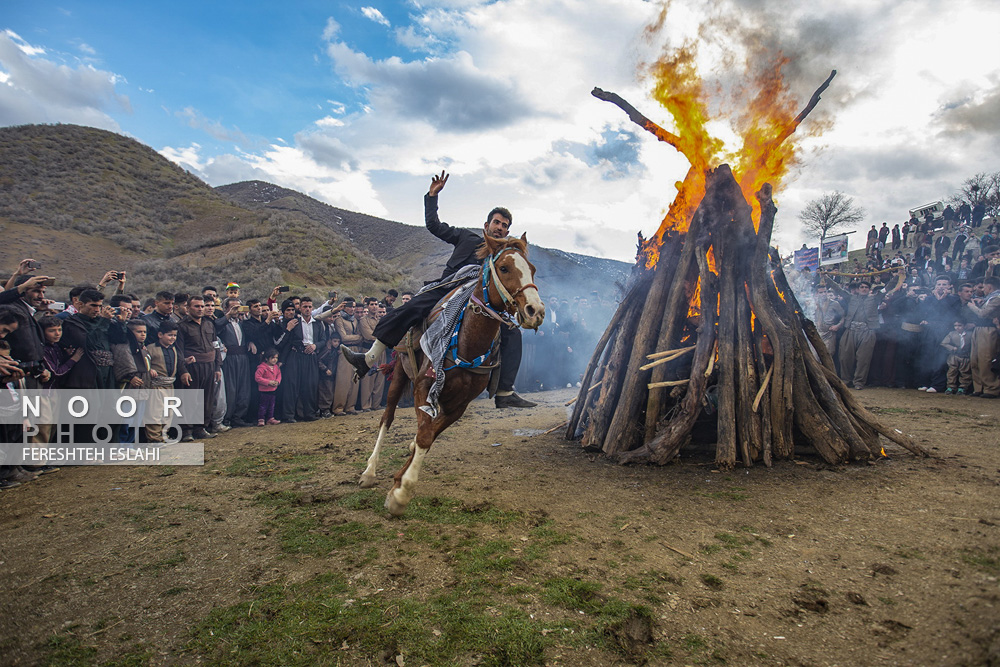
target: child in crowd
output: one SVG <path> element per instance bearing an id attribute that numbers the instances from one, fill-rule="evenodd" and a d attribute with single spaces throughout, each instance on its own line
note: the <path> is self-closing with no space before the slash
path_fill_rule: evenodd
<path id="1" fill-rule="evenodd" d="M 174 387 L 184 388 L 191 378 L 186 367 L 183 355 L 176 346 L 179 326 L 169 319 L 160 324 L 157 334 L 157 342 L 148 347 L 150 364 L 152 392 L 151 399 L 152 418 L 145 428 L 147 440 L 152 443 L 165 442 L 164 433 L 169 429 L 171 417 L 168 415 L 164 417 L 163 405 L 166 398 L 174 396 Z"/>
<path id="2" fill-rule="evenodd" d="M 965 321 L 957 320 L 953 323 L 954 330 L 947 335 L 940 345 L 949 351 L 947 359 L 947 387 L 946 394 L 956 394 L 960 395 L 971 393 L 972 381 L 970 358 L 972 333 L 965 330 Z"/>
<path id="3" fill-rule="evenodd" d="M 62 321 L 54 316 L 45 316 L 38 321 L 44 336 L 43 363 L 50 375 L 49 381 L 42 384 L 47 389 L 59 387 L 58 382 L 59 378 L 66 374 L 82 357 L 85 349 L 79 348 L 64 348 L 59 344 L 62 337 Z"/>
<path id="4" fill-rule="evenodd" d="M 278 365 L 278 351 L 272 348 L 265 351 L 262 362 L 257 368 L 255 374 L 255 380 L 258 386 L 259 392 L 258 427 L 267 424 L 277 424 L 281 422 L 273 417 L 276 399 L 276 391 L 281 381 L 281 371 Z"/>

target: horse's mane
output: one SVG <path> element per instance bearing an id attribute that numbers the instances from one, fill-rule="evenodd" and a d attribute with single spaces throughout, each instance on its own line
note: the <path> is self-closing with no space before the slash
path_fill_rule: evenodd
<path id="1" fill-rule="evenodd" d="M 495 240 L 502 245 L 502 249 L 513 247 L 519 251 L 527 258 L 527 243 L 520 238 L 516 237 L 506 237 L 508 238 Z M 476 253 L 477 259 L 485 259 L 490 253 L 487 245 L 485 241 L 478 246 Z"/>

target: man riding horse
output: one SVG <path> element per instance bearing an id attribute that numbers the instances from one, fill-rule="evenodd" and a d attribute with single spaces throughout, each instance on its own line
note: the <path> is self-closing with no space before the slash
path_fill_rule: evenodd
<path id="1" fill-rule="evenodd" d="M 438 195 L 445 185 L 449 176 L 443 170 L 440 176 L 435 175 L 424 200 L 426 226 L 431 233 L 455 247 L 440 279 L 432 286 L 421 291 L 407 303 L 389 312 L 379 322 L 373 331 L 376 341 L 366 353 L 354 352 L 341 345 L 341 352 L 357 371 L 359 377 L 363 377 L 383 352 L 398 345 L 409 329 L 423 321 L 430 313 L 436 304 L 456 286 L 452 278 L 462 267 L 479 264 L 483 261 L 476 254 L 483 241 L 483 236 L 470 230 L 457 228 L 442 222 L 438 216 Z M 501 356 L 500 376 L 495 401 L 496 408 L 522 408 L 533 407 L 537 404 L 525 399 L 514 392 L 514 382 L 520 365 L 522 346 L 520 329 L 503 326 L 501 330 L 500 352 Z M 491 210 L 484 225 L 485 234 L 496 239 L 507 238 L 513 217 L 506 208 L 498 207 Z"/>

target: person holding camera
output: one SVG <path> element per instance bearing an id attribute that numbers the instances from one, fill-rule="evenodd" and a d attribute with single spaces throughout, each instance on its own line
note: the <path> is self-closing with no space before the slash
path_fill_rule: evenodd
<path id="1" fill-rule="evenodd" d="M 23 381 L 23 389 L 41 389 L 52 377 L 44 363 L 44 333 L 35 317 L 35 313 L 47 311 L 46 287 L 55 281 L 45 276 L 32 276 L 27 273 L 15 276 L 13 289 L 0 293 L 0 304 L 7 303 L 18 320 L 18 327 L 7 336 L 6 340 L 10 347 L 10 356 L 17 361 L 24 374 Z M 50 438 L 50 431 L 39 428 L 35 435 L 29 437 L 30 442 L 37 444 L 47 444 Z"/>

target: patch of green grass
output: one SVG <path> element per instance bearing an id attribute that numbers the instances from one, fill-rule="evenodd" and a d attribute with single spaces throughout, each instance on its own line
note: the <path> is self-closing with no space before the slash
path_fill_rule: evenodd
<path id="1" fill-rule="evenodd" d="M 720 552 L 724 548 L 720 545 L 714 544 L 706 544 L 704 545 L 700 545 L 699 550 L 702 553 L 709 555 L 714 554 Z"/>
<path id="2" fill-rule="evenodd" d="M 885 596 L 879 596 L 877 599 L 884 604 L 888 606 L 893 606 L 897 603 L 893 599 Z"/>
<path id="3" fill-rule="evenodd" d="M 524 513 L 500 509 L 487 502 L 471 505 L 456 499 L 438 496 L 422 497 L 418 495 L 408 508 L 405 518 L 412 521 L 421 521 L 434 524 L 455 525 L 466 525 L 487 524 L 499 527 L 506 526 L 524 520 Z"/>
<path id="4" fill-rule="evenodd" d="M 701 581 L 708 587 L 713 590 L 719 590 L 723 588 L 723 580 L 715 575 L 705 573 L 700 575 Z"/>
<path id="5" fill-rule="evenodd" d="M 237 457 L 231 461 L 224 471 L 227 476 L 256 477 L 264 477 L 269 476 L 274 472 L 273 461 L 267 459 L 244 457 Z"/>
<path id="6" fill-rule="evenodd" d="M 976 548 L 963 549 L 960 555 L 962 562 L 975 567 L 980 570 L 993 574 L 1000 574 L 1000 548 L 992 546 L 984 549 Z"/>
<path id="7" fill-rule="evenodd" d="M 78 637 L 63 635 L 52 636 L 44 645 L 47 655 L 47 664 L 53 667 L 60 666 L 90 665 L 95 661 L 97 653 L 96 646 L 85 645 Z"/>
<path id="8" fill-rule="evenodd" d="M 486 576 L 495 573 L 504 573 L 512 571 L 519 562 L 513 555 L 511 543 L 506 540 L 496 539 L 483 542 L 476 539 L 465 541 L 455 553 L 454 557 L 460 570 L 467 575 Z"/>
<path id="9" fill-rule="evenodd" d="M 141 570 L 146 571 L 150 571 L 157 574 L 169 568 L 175 567 L 187 561 L 187 558 L 183 551 L 177 550 L 174 554 L 153 563 L 142 566 Z"/>
<path id="10" fill-rule="evenodd" d="M 412 598 L 403 599 L 359 598 L 341 574 L 326 574 L 295 586 L 272 585 L 257 590 L 255 600 L 216 610 L 193 630 L 185 655 L 198 654 L 217 664 L 315 665 L 339 663 L 344 655 L 340 650 L 345 646 L 354 654 L 378 663 L 383 655 L 403 655 L 408 665 L 468 663 L 474 657 L 481 665 L 543 665 L 545 647 L 555 641 L 541 632 L 550 629 L 516 608 L 488 605 L 454 591 L 423 601 Z"/>
<path id="11" fill-rule="evenodd" d="M 741 487 L 733 487 L 730 489 L 711 492 L 702 492 L 697 495 L 718 500 L 739 501 L 745 500 L 751 496 Z"/>
<path id="12" fill-rule="evenodd" d="M 599 598 L 598 593 L 602 587 L 600 583 L 580 580 L 569 577 L 556 577 L 543 582 L 543 599 L 550 604 L 571 610 L 595 613 L 603 607 L 603 601 Z"/>
<path id="13" fill-rule="evenodd" d="M 894 554 L 902 558 L 922 560 L 926 560 L 926 558 L 918 549 L 900 548 Z"/>

